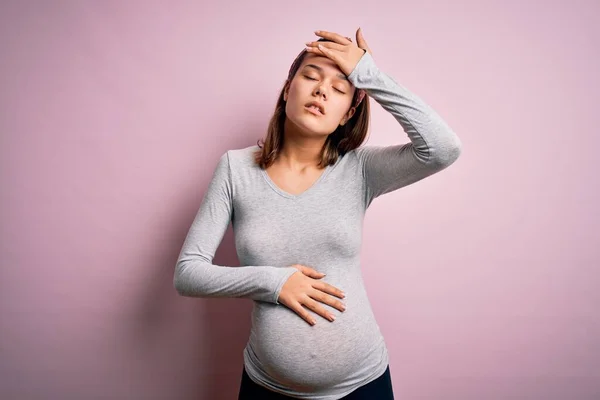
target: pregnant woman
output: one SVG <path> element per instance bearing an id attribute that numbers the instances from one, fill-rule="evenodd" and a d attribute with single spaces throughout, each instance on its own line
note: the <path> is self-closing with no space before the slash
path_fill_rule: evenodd
<path id="1" fill-rule="evenodd" d="M 309 42 L 293 63 L 281 92 L 263 144 L 227 151 L 220 157 L 207 191 L 182 247 L 175 269 L 174 286 L 180 295 L 194 297 L 240 297 L 254 299 L 250 337 L 244 350 L 239 399 L 387 400 L 393 398 L 387 347 L 371 308 L 361 274 L 360 255 L 362 229 L 365 212 L 375 198 L 418 181 L 451 165 L 460 155 L 462 146 L 458 137 L 439 115 L 421 99 L 379 69 L 359 28 L 356 34 L 356 45 L 351 39 L 332 32 L 317 31 L 318 41 Z M 370 115 L 369 97 L 374 99 L 399 122 L 398 137 L 405 131 L 411 141 L 389 146 L 361 146 L 366 137 Z M 217 266 L 211 263 L 230 221 L 233 227 L 240 267 Z"/>

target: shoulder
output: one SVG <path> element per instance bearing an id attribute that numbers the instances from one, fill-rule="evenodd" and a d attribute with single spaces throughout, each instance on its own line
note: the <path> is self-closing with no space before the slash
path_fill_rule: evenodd
<path id="1" fill-rule="evenodd" d="M 253 145 L 248 147 L 240 148 L 230 149 L 225 152 L 222 156 L 228 159 L 229 166 L 232 168 L 250 168 L 255 165 L 254 158 L 254 153 L 260 149 L 257 145 Z"/>
<path id="2" fill-rule="evenodd" d="M 358 147 L 347 152 L 344 156 L 344 157 L 351 166 L 355 167 L 360 164 L 361 160 L 362 152 L 364 147 Z"/>
<path id="3" fill-rule="evenodd" d="M 234 185 L 242 185 L 254 182 L 260 177 L 260 167 L 256 164 L 254 155 L 256 151 L 261 149 L 256 145 L 248 146 L 248 147 L 229 149 L 222 154 L 219 162 L 227 171 L 229 178 Z"/>

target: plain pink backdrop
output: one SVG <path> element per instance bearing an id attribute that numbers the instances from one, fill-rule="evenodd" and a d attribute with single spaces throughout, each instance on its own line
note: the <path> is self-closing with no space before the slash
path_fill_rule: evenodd
<path id="1" fill-rule="evenodd" d="M 0 10 L 0 163 L 1 172 L 0 291 L 0 397 L 7 400 L 52 399 L 140 399 L 223 400 L 237 398 L 244 346 L 249 332 L 251 301 L 244 299 L 197 299 L 178 297 L 171 282 L 176 258 L 220 155 L 228 149 L 250 146 L 262 137 L 291 62 L 317 28 L 353 36 L 360 25 L 380 68 L 433 106 L 458 134 L 464 146 L 461 158 L 447 170 L 376 200 L 367 213 L 362 258 L 367 290 L 390 351 L 394 387 L 397 399 L 417 400 L 584 400 L 600 398 L 600 227 L 598 171 L 600 82 L 600 5 L 596 1 L 511 2 L 383 1 L 305 2 L 74 1 L 3 1 Z M 393 117 L 374 102 L 368 145 L 404 143 L 409 140 Z M 230 227 L 213 262 L 223 265 L 238 265 Z"/>

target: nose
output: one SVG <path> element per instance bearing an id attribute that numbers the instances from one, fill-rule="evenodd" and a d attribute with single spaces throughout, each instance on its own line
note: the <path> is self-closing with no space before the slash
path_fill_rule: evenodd
<path id="1" fill-rule="evenodd" d="M 318 86 L 316 89 L 316 94 L 317 96 L 321 96 L 322 95 L 326 100 L 326 93 L 322 86 Z"/>

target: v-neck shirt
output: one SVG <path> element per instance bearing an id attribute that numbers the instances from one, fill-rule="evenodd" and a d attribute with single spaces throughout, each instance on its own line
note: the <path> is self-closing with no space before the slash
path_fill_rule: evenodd
<path id="1" fill-rule="evenodd" d="M 194 297 L 242 297 L 254 300 L 251 331 L 243 354 L 246 371 L 253 381 L 271 390 L 295 398 L 321 400 L 339 399 L 383 374 L 389 362 L 387 347 L 372 310 L 361 273 L 360 251 L 364 214 L 375 198 L 414 183 L 451 165 L 460 155 L 462 146 L 458 137 L 440 116 L 420 98 L 379 69 L 369 53 L 365 53 L 348 78 L 357 88 L 362 88 L 398 121 L 398 141 L 406 133 L 410 142 L 386 146 L 363 146 L 341 155 L 305 192 L 294 195 L 279 188 L 255 162 L 253 153 L 259 149 L 258 145 L 226 151 L 219 159 L 205 195 L 183 245 L 176 264 L 174 285 L 180 295 Z M 321 303 L 336 319 L 333 323 L 311 311 L 317 323 L 313 326 L 278 301 L 282 286 L 291 275 L 298 271 L 292 264 L 304 264 L 326 274 L 322 280 L 344 291 L 347 310 L 343 312 Z M 213 265 L 214 255 L 230 222 L 233 226 L 236 250 L 241 267 Z M 369 269 L 378 269 L 378 265 L 364 265 Z"/>
<path id="2" fill-rule="evenodd" d="M 292 199 L 298 199 L 302 197 L 314 187 L 318 185 L 321 180 L 324 179 L 331 169 L 331 165 L 326 165 L 320 173 L 320 175 L 316 178 L 312 184 L 303 191 L 299 193 L 294 194 L 287 191 L 278 186 L 268 174 L 266 170 L 261 169 L 262 174 L 265 179 L 267 183 L 275 192 L 284 197 Z M 255 150 L 259 150 L 256 146 Z"/>

